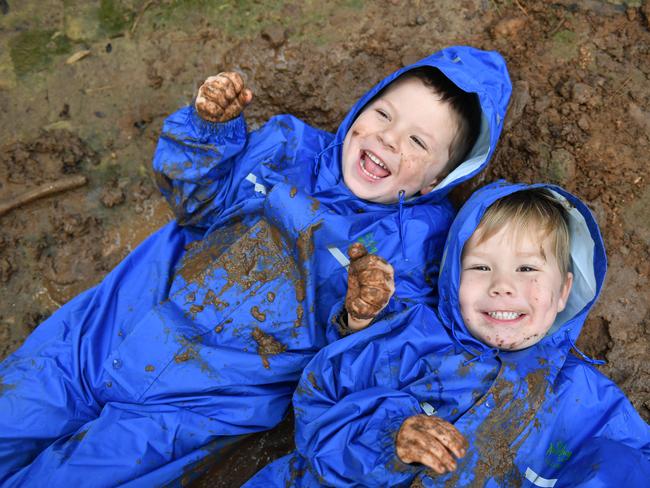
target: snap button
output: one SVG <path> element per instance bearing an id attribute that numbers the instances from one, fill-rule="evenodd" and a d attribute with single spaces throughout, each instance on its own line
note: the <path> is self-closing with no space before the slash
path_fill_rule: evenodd
<path id="1" fill-rule="evenodd" d="M 113 368 L 116 369 L 120 369 L 122 365 L 122 361 L 119 359 L 114 359 L 112 362 Z"/>

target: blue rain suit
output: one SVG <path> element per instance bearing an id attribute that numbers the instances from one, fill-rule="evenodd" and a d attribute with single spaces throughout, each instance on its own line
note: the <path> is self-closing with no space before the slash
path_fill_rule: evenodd
<path id="1" fill-rule="evenodd" d="M 415 486 L 570 487 L 650 486 L 650 429 L 616 385 L 596 370 L 590 363 L 571 354 L 585 319 L 600 290 L 606 272 L 606 256 L 598 228 L 587 207 L 576 198 L 558 187 L 547 186 L 559 199 L 570 202 L 571 255 L 574 284 L 566 307 L 542 341 L 524 350 L 513 352 L 495 350 L 473 338 L 462 321 L 458 297 L 462 248 L 478 224 L 486 208 L 501 197 L 530 187 L 497 183 L 476 192 L 461 209 L 450 230 L 439 280 L 439 314 L 422 304 L 387 317 L 364 330 L 331 344 L 319 352 L 305 369 L 293 399 L 296 416 L 296 451 L 269 465 L 250 480 L 244 487 L 271 486 L 406 486 L 415 480 Z M 450 422 L 468 439 L 470 447 L 454 472 L 440 477 L 420 465 L 403 464 L 395 452 L 395 438 L 404 419 L 417 414 L 436 415 Z"/>
<path id="2" fill-rule="evenodd" d="M 446 197 L 451 188 L 484 169 L 496 145 L 511 89 L 505 63 L 497 53 L 453 46 L 386 77 L 351 109 L 335 135 L 313 128 L 288 114 L 276 117 L 249 134 L 242 116 L 221 125 L 203 121 L 190 106 L 167 118 L 153 161 L 157 182 L 177 218 L 145 241 L 96 287 L 76 297 L 46 320 L 0 368 L 0 483 L 4 486 L 112 486 L 118 484 L 149 486 L 191 479 L 193 470 L 243 435 L 271 428 L 284 417 L 302 369 L 319 349 L 340 336 L 330 320 L 331 310 L 340 308 L 347 290 L 346 249 L 357 240 L 395 266 L 396 292 L 385 313 L 396 313 L 420 302 L 436 303 L 435 280 L 445 239 L 455 211 Z M 371 98 L 403 72 L 419 66 L 437 67 L 464 90 L 478 93 L 483 112 L 481 135 L 467 159 L 431 192 L 387 206 L 361 200 L 349 191 L 341 176 L 341 146 L 351 123 Z"/>

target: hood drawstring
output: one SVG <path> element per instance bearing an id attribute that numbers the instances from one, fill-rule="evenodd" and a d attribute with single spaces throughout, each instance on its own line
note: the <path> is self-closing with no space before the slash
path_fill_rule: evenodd
<path id="1" fill-rule="evenodd" d="M 479 361 L 485 361 L 486 359 L 497 358 L 500 352 L 498 348 L 493 347 L 486 350 L 477 355 L 470 359 L 466 360 L 463 364 L 466 365 L 478 360 Z"/>
<path id="2" fill-rule="evenodd" d="M 467 353 L 473 357 L 465 361 L 464 361 L 463 365 L 466 365 L 478 360 L 483 361 L 487 359 L 494 358 L 498 357 L 499 352 L 498 348 L 493 347 L 482 352 L 477 354 L 477 352 L 470 349 L 464 345 L 457 335 L 456 324 L 452 319 L 451 329 L 452 335 L 457 344 Z"/>
<path id="3" fill-rule="evenodd" d="M 401 247 L 402 256 L 404 260 L 408 261 L 407 256 L 406 258 L 404 239 L 403 240 L 404 230 L 403 210 L 404 202 L 405 190 L 400 190 L 398 194 L 398 198 L 399 210 L 398 215 L 399 231 L 399 235 Z"/>
<path id="4" fill-rule="evenodd" d="M 344 142 L 332 142 L 318 153 L 314 159 L 313 174 L 314 176 L 318 176 L 320 167 L 320 161 L 323 154 L 327 151 L 335 147 L 340 146 L 344 144 Z M 341 171 L 342 173 L 342 168 Z"/>
<path id="5" fill-rule="evenodd" d="M 580 355 L 586 362 L 590 364 L 601 365 L 606 364 L 606 361 L 602 360 L 593 359 L 584 354 L 577 346 L 572 339 L 570 335 L 570 331 L 568 329 L 566 332 L 566 336 L 570 344 L 572 349 Z"/>

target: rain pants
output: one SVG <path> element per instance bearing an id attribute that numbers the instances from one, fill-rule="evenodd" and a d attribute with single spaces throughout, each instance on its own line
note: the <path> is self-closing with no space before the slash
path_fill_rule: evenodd
<path id="1" fill-rule="evenodd" d="M 606 269 L 606 256 L 597 225 L 584 203 L 558 187 L 546 186 L 570 208 L 571 255 L 574 284 L 566 307 L 541 342 L 520 351 L 503 351 L 490 347 L 472 337 L 462 321 L 458 297 L 462 248 L 477 226 L 486 208 L 500 197 L 531 187 L 496 183 L 477 191 L 461 209 L 450 230 L 439 280 L 439 314 L 422 303 L 386 318 L 321 350 L 305 369 L 293 399 L 296 416 L 296 451 L 266 467 L 250 480 L 244 487 L 295 486 L 302 487 L 323 486 L 410 486 L 563 487 L 650 486 L 650 429 L 616 385 L 592 367 L 591 360 L 570 355 L 588 313 L 601 289 Z M 469 450 L 454 472 L 439 476 L 420 465 L 403 463 L 395 453 L 395 438 L 404 419 L 417 414 L 436 415 L 454 424 L 469 442 Z"/>
<path id="2" fill-rule="evenodd" d="M 407 310 L 415 303 L 436 301 L 435 281 L 447 232 L 455 213 L 447 198 L 449 190 L 485 167 L 497 143 L 511 89 L 505 63 L 497 53 L 453 46 L 388 76 L 358 101 L 333 135 L 284 114 L 248 134 L 243 116 L 219 125 L 201 120 L 192 106 L 182 109 L 166 119 L 153 162 L 157 181 L 177 218 L 145 241 L 94 288 L 71 300 L 36 329 L 23 346 L 0 365 L 0 485 L 5 486 L 151 486 L 188 481 L 203 464 L 241 436 L 273 427 L 284 417 L 302 369 L 317 351 L 340 336 L 329 318 L 344 300 L 347 287 L 346 249 L 357 240 L 394 265 L 397 290 L 385 313 Z M 371 98 L 403 72 L 421 66 L 437 67 L 464 90 L 477 93 L 483 110 L 480 137 L 465 161 L 428 194 L 385 205 L 362 201 L 348 190 L 341 175 L 341 146 L 351 123 Z"/>

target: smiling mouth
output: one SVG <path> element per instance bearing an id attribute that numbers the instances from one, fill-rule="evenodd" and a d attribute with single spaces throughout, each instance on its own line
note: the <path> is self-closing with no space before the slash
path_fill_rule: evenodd
<path id="1" fill-rule="evenodd" d="M 380 159 L 375 155 L 367 151 L 363 151 L 360 160 L 360 167 L 363 174 L 374 180 L 379 180 L 391 175 L 392 173 Z"/>
<path id="2" fill-rule="evenodd" d="M 522 313 L 510 311 L 492 311 L 490 312 L 483 312 L 491 318 L 495 320 L 508 322 L 509 321 L 514 321 L 525 315 Z"/>

